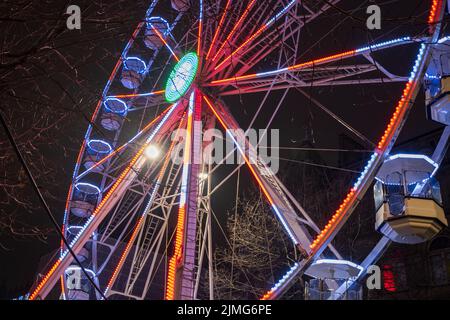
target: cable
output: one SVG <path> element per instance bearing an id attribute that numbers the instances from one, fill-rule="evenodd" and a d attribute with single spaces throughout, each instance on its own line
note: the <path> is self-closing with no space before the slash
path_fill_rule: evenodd
<path id="1" fill-rule="evenodd" d="M 10 130 L 3 116 L 2 112 L 0 112 L 0 120 L 4 128 L 8 138 L 18 158 L 34 189 L 38 196 L 40 201 L 53 225 L 63 241 L 66 246 L 68 250 L 87 278 L 94 288 L 99 292 L 103 299 L 107 300 L 103 293 L 100 289 L 91 278 L 71 248 L 69 243 L 65 237 L 61 229 L 53 215 L 48 205 L 39 189 L 36 182 L 33 177 L 30 170 L 23 157 Z"/>

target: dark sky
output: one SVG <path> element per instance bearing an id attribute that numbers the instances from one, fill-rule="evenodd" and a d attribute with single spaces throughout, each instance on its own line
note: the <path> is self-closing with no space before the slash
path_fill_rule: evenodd
<path id="1" fill-rule="evenodd" d="M 50 50 L 30 53 L 33 57 L 22 62 L 17 68 L 5 73 L 0 68 L 0 86 L 5 108 L 24 107 L 25 100 L 11 99 L 11 93 L 30 99 L 29 110 L 44 112 L 51 108 L 60 108 L 61 114 L 70 110 L 69 114 L 48 136 L 58 140 L 54 144 L 38 143 L 36 148 L 30 151 L 30 161 L 41 161 L 49 166 L 49 173 L 54 179 L 42 181 L 42 187 L 56 217 L 61 221 L 64 203 L 78 149 L 91 113 L 110 72 L 138 21 L 143 18 L 148 1 L 129 1 L 107 3 L 100 1 L 70 1 L 81 6 L 85 19 L 81 31 L 64 31 L 55 41 L 60 47 L 59 51 Z M 296 61 L 303 61 L 336 53 L 363 46 L 367 43 L 393 39 L 398 37 L 419 35 L 426 31 L 425 22 L 430 1 L 410 0 L 386 1 L 374 1 L 382 7 L 382 29 L 369 32 L 365 26 L 367 1 L 355 0 L 343 0 L 335 7 L 302 30 L 300 53 Z M 401 83 L 333 88 L 306 88 L 308 92 L 374 142 L 378 139 L 403 89 Z M 292 89 L 275 119 L 273 128 L 281 128 L 281 145 L 285 147 L 299 147 L 304 137 L 304 125 L 310 118 L 314 136 L 315 146 L 319 148 L 339 148 L 339 135 L 344 134 L 354 137 L 334 120 L 316 108 L 300 93 Z M 10 297 L 23 293 L 33 280 L 39 259 L 57 249 L 60 242 L 53 232 L 44 243 L 33 239 L 10 236 L 2 240 L 7 250 L 0 249 L 0 296 Z M 9 52 L 21 53 L 46 34 L 57 21 L 66 4 L 59 1 L 49 1 L 44 5 L 39 1 L 33 1 L 31 6 L 22 11 L 12 0 L 0 4 L 0 29 L 5 39 L 16 38 L 16 45 L 7 48 L 1 47 L 2 53 Z M 376 58 L 395 74 L 408 75 L 417 51 L 417 46 L 408 46 L 377 54 Z M 422 93 L 399 140 L 406 140 L 438 128 L 436 124 L 426 120 Z M 224 99 L 242 127 L 246 127 L 262 98 L 261 94 Z M 25 222 L 47 228 L 51 227 L 34 198 L 35 207 L 32 213 L 16 204 L 14 208 L 4 205 L 5 210 L 19 210 L 25 217 Z M 271 106 L 276 105 L 281 93 L 275 93 L 268 101 L 256 124 L 257 127 L 263 127 L 272 114 Z M 11 120 L 23 130 L 35 113 L 19 113 L 11 111 Z M 337 165 L 338 153 L 323 153 L 322 158 L 328 165 Z M 231 207 L 225 196 L 214 200 L 220 211 L 224 212 Z M 273 61 L 267 60 L 254 71 L 272 70 Z M 230 181 L 221 194 L 231 194 L 235 181 Z M 12 175 L 17 175 L 18 165 L 11 164 L 8 171 Z M 32 196 L 31 188 L 25 188 L 28 196 Z M 40 165 L 36 165 L 34 169 L 38 175 Z M 33 79 L 31 85 L 27 78 L 30 74 Z M 2 131 L 0 141 L 6 141 Z M 224 176 L 230 168 L 219 173 Z M 282 156 L 293 157 L 290 152 Z"/>

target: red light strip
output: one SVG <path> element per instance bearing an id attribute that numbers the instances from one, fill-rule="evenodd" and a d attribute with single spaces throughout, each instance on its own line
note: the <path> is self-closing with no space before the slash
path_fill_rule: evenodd
<path id="1" fill-rule="evenodd" d="M 159 91 L 155 91 L 150 93 L 138 94 L 139 93 L 132 94 L 128 94 L 118 95 L 110 96 L 110 98 L 131 98 L 145 96 L 151 96 L 163 94 L 165 93 L 165 90 L 161 90 Z"/>
<path id="2" fill-rule="evenodd" d="M 231 3 L 231 0 L 227 0 L 226 7 L 225 5 L 224 11 L 220 20 L 217 28 L 214 35 L 212 40 L 208 51 L 205 59 L 208 60 L 212 50 L 215 46 L 216 41 L 223 25 L 226 15 L 227 12 Z"/>
<path id="3" fill-rule="evenodd" d="M 432 2 L 429 16 L 428 20 L 428 24 L 431 26 L 438 22 L 437 20 L 438 18 L 438 9 L 441 8 L 442 4 L 442 0 L 432 0 Z"/>
<path id="4" fill-rule="evenodd" d="M 356 54 L 356 50 L 351 50 L 345 52 L 309 61 L 281 69 L 267 72 L 250 74 L 251 75 L 246 75 L 224 79 L 212 81 L 211 85 L 223 84 L 227 83 L 231 83 L 239 81 L 248 80 L 271 75 L 274 75 L 288 71 L 294 71 L 299 70 L 316 65 L 330 62 L 339 59 L 351 57 Z"/>
<path id="5" fill-rule="evenodd" d="M 59 258 L 58 259 L 55 263 L 51 268 L 47 274 L 43 277 L 41 281 L 33 292 L 34 293 L 30 294 L 29 300 L 35 300 L 40 291 L 49 278 L 53 273 L 57 267 L 61 264 L 62 260 L 63 259 Z"/>
<path id="6" fill-rule="evenodd" d="M 353 198 L 356 193 L 356 189 L 352 188 L 340 206 L 332 217 L 328 222 L 324 229 L 320 232 L 310 246 L 310 249 L 314 250 L 318 245 L 320 245 L 322 240 L 333 227 L 338 224 L 343 217 L 343 213 L 347 211 L 349 204 L 353 203 Z"/>
<path id="7" fill-rule="evenodd" d="M 105 291 L 105 295 L 109 289 L 110 289 L 112 284 L 115 280 L 124 262 L 126 257 L 128 254 L 141 226 L 143 221 L 144 221 L 145 216 L 141 216 L 136 225 L 132 233 L 130 240 L 129 240 L 125 249 L 121 256 L 117 265 L 107 285 L 107 289 Z"/>
<path id="8" fill-rule="evenodd" d="M 242 44 L 218 65 L 216 66 L 214 70 L 218 70 L 220 68 L 243 48 L 262 33 L 263 32 L 269 28 L 279 19 L 289 11 L 297 2 L 297 0 L 293 0 L 288 4 L 280 11 L 268 21 L 261 27 Z"/>
<path id="9" fill-rule="evenodd" d="M 65 293 L 64 280 L 63 275 L 61 275 L 60 280 L 61 287 L 61 291 L 64 301 L 66 298 Z"/>
<path id="10" fill-rule="evenodd" d="M 268 28 L 267 27 L 266 24 L 259 29 L 245 41 L 236 49 L 229 55 L 220 63 L 214 68 L 214 70 L 218 70 L 221 67 L 227 62 L 243 48 L 249 43 L 257 37 Z"/>
<path id="11" fill-rule="evenodd" d="M 180 197 L 180 205 L 178 213 L 174 249 L 174 253 L 168 264 L 168 269 L 166 293 L 165 300 L 174 300 L 175 296 L 176 269 L 178 263 L 180 263 L 183 257 L 183 245 L 186 214 L 186 204 L 183 200 L 183 193 Z M 187 121 L 187 125 L 184 150 L 183 169 L 184 171 L 191 161 L 191 147 L 192 139 L 193 117 L 194 116 L 190 105 Z M 186 181 L 182 181 L 181 184 L 186 183 Z"/>
<path id="12" fill-rule="evenodd" d="M 232 30 L 225 40 L 219 48 L 216 53 L 212 59 L 212 61 L 215 61 L 218 57 L 219 55 L 222 51 L 225 45 L 228 44 L 231 38 L 235 33 L 242 22 L 247 16 L 250 11 L 256 0 L 252 0 L 247 6 L 246 10 L 244 12 L 240 18 L 235 25 L 234 25 Z"/>

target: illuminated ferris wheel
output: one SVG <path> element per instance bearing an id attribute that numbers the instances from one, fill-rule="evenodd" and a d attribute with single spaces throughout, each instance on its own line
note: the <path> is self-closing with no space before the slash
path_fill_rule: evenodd
<path id="1" fill-rule="evenodd" d="M 113 70 L 96 107 L 79 153 L 66 203 L 63 231 L 78 259 L 100 293 L 82 276 L 79 287 L 73 287 L 72 276 L 80 267 L 63 243 L 56 261 L 32 289 L 29 299 L 44 299 L 58 289 L 64 299 L 98 299 L 114 297 L 134 299 L 197 299 L 201 281 L 207 281 L 210 299 L 214 299 L 212 260 L 212 219 L 211 196 L 220 192 L 223 182 L 236 175 L 237 169 L 220 182 L 212 179 L 213 174 L 223 163 L 214 164 L 209 161 L 212 139 L 206 142 L 202 132 L 217 127 L 225 131 L 266 200 L 299 254 L 299 259 L 261 299 L 275 299 L 281 297 L 297 278 L 305 274 L 320 277 L 325 265 L 337 272 L 352 273 L 351 282 L 358 280 L 391 242 L 417 243 L 429 239 L 439 232 L 447 223 L 438 207 L 428 207 L 428 202 L 410 202 L 434 198 L 432 179 L 442 159 L 443 148 L 430 157 L 422 155 L 389 155 L 421 87 L 425 81 L 431 118 L 447 124 L 446 112 L 449 104 L 443 98 L 446 70 L 438 63 L 440 50 L 445 53 L 447 38 L 441 38 L 441 23 L 446 1 L 430 0 L 429 33 L 423 36 L 386 39 L 343 52 L 332 52 L 318 59 L 299 61 L 301 30 L 341 1 L 319 1 L 281 0 L 267 1 L 245 0 L 190 1 L 184 0 L 160 1 L 154 0 L 132 35 Z M 257 152 L 258 146 L 251 143 L 234 116 L 229 97 L 254 94 L 263 96 L 254 118 L 264 106 L 272 115 L 268 128 L 290 89 L 310 87 L 384 85 L 405 83 L 403 92 L 389 112 L 390 117 L 363 170 L 325 226 L 319 226 Z M 384 235 L 364 261 L 357 264 L 345 261 L 331 243 L 375 179 L 378 205 L 377 228 Z M 373 54 L 406 46 L 418 47 L 418 52 L 409 77 L 394 75 L 373 58 Z M 329 278 L 325 284 L 333 289 L 337 298 L 348 289 L 349 281 L 343 286 Z M 408 211 L 408 206 L 426 208 L 419 214 Z M 271 106 L 265 105 L 269 96 L 278 103 Z M 174 161 L 173 154 L 179 155 L 179 161 Z M 343 119 L 340 123 L 352 129 Z M 416 174 L 406 174 L 413 169 Z"/>

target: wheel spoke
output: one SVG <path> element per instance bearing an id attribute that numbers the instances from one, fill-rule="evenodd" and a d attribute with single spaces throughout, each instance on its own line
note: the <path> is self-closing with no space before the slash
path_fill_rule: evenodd
<path id="1" fill-rule="evenodd" d="M 270 77 L 291 73 L 295 71 L 300 71 L 305 69 L 314 67 L 333 62 L 340 61 L 360 55 L 363 55 L 396 46 L 414 43 L 417 42 L 409 37 L 405 37 L 365 47 L 336 54 L 318 59 L 315 59 L 291 66 L 275 70 L 264 72 L 245 75 L 212 81 L 209 85 L 214 86 L 220 85 L 222 86 L 234 84 L 244 81 L 263 78 L 274 79 Z M 419 39 L 420 42 L 423 39 Z"/>
<path id="2" fill-rule="evenodd" d="M 230 3 L 231 5 L 232 0 L 227 0 L 224 10 L 218 25 L 215 32 L 208 50 L 205 59 L 206 61 L 209 60 L 210 55 L 212 51 L 213 50 L 214 50 L 216 46 L 216 42 L 221 31 L 227 14 L 229 9 Z"/>
<path id="3" fill-rule="evenodd" d="M 214 70 L 219 70 L 223 69 L 233 56 L 235 56 L 245 47 L 265 31 L 268 29 L 285 14 L 296 4 L 297 0 L 293 0 L 274 16 L 265 24 L 261 27 L 254 33 L 251 35 L 236 49 L 214 68 Z"/>

